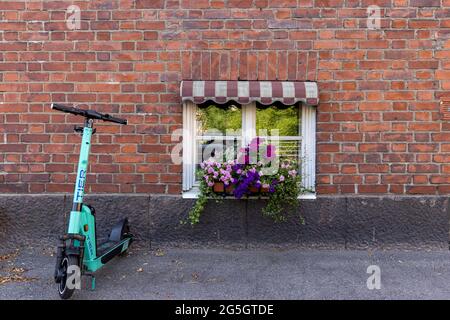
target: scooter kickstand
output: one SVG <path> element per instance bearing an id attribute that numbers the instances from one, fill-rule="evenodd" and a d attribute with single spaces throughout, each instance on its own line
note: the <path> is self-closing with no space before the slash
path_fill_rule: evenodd
<path id="1" fill-rule="evenodd" d="M 96 282 L 96 280 L 94 274 L 90 273 L 85 273 L 84 275 L 88 277 L 90 277 L 91 281 L 91 283 L 90 290 L 93 291 L 95 290 Z M 87 289 L 89 289 L 88 287 Z"/>

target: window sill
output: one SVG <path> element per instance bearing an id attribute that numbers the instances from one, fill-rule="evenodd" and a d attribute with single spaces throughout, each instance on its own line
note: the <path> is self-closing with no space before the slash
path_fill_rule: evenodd
<path id="1" fill-rule="evenodd" d="M 190 190 L 182 193 L 182 198 L 185 199 L 197 199 L 200 192 L 199 191 L 198 187 L 194 187 Z M 307 200 L 315 200 L 316 198 L 316 194 L 314 193 L 306 193 L 298 196 L 298 199 Z M 223 199 L 232 199 L 236 200 L 237 199 L 231 196 L 228 196 Z M 261 198 L 257 196 L 252 196 L 248 198 L 251 199 L 256 199 Z M 265 197 L 261 197 L 262 199 L 267 198 Z"/>

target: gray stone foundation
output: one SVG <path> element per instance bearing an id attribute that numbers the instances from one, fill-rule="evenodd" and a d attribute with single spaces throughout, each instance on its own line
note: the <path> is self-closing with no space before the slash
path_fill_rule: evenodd
<path id="1" fill-rule="evenodd" d="M 140 244 L 156 246 L 163 245 L 197 247 L 216 246 L 238 248 L 269 246 L 280 247 L 315 247 L 346 249 L 375 247 L 384 248 L 405 246 L 410 247 L 447 247 L 449 239 L 449 198 L 442 196 L 410 196 L 388 197 L 355 196 L 351 197 L 335 196 L 320 196 L 315 200 L 300 200 L 300 207 L 287 222 L 275 223 L 261 214 L 262 200 L 248 200 L 247 208 L 244 200 L 226 200 L 218 204 L 212 201 L 208 204 L 199 224 L 193 227 L 188 224 L 181 224 L 195 200 L 183 199 L 179 196 L 125 194 L 121 195 L 102 195 L 86 195 L 85 202 L 92 205 L 96 210 L 98 234 L 106 236 L 110 227 L 123 216 L 128 216 L 132 230 Z M 55 244 L 57 237 L 65 232 L 66 220 L 71 208 L 71 197 L 63 195 L 14 195 L 0 195 L 0 246 L 31 246 L 38 244 Z M 299 214 L 305 218 L 305 225 L 300 224 Z"/>

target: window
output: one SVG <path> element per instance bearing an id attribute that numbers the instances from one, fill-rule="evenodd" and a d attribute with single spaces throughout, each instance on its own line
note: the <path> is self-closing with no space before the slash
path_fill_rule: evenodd
<path id="1" fill-rule="evenodd" d="M 256 136 L 265 137 L 269 140 L 273 130 L 278 130 L 279 140 L 278 153 L 284 157 L 298 160 L 301 172 L 303 187 L 314 191 L 315 183 L 315 107 L 295 104 L 290 106 L 280 105 L 274 105 L 264 106 L 256 102 L 243 105 L 231 104 L 221 105 L 214 102 L 206 102 L 199 105 L 187 100 L 183 104 L 183 112 L 184 130 L 188 133 L 183 140 L 183 189 L 185 197 L 195 196 L 197 183 L 195 173 L 203 159 L 206 150 L 206 155 L 226 156 L 234 158 L 239 148 L 246 145 Z M 221 151 L 221 155 L 215 153 Z"/>

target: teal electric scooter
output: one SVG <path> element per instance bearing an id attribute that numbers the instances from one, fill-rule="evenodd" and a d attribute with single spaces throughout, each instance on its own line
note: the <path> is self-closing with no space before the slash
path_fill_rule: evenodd
<path id="1" fill-rule="evenodd" d="M 97 243 L 95 211 L 93 207 L 83 203 L 84 192 L 88 166 L 88 161 L 92 136 L 96 131 L 93 127 L 94 120 L 101 120 L 126 125 L 128 120 L 113 117 L 107 114 L 102 114 L 93 110 L 85 110 L 56 104 L 52 104 L 52 109 L 85 117 L 84 127 L 74 127 L 75 132 L 82 133 L 82 140 L 72 207 L 67 234 L 61 237 L 61 243 L 58 247 L 54 279 L 58 285 L 58 293 L 63 300 L 71 297 L 76 289 L 75 281 L 81 281 L 81 275 L 91 276 L 91 288 L 95 289 L 95 278 L 92 273 L 99 269 L 116 256 L 126 251 L 134 238 L 130 233 L 127 217 L 114 226 L 107 240 L 100 244 Z M 80 279 L 73 279 L 76 275 Z"/>

